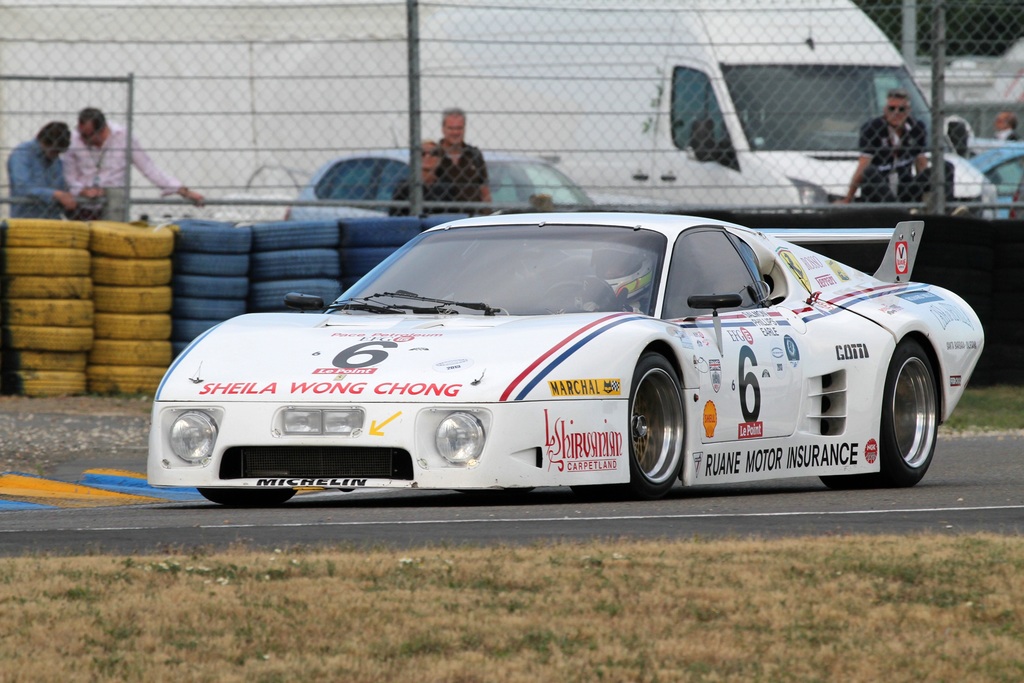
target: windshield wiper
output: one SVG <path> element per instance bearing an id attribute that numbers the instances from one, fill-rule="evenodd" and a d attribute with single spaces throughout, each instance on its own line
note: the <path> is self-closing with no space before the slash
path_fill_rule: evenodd
<path id="1" fill-rule="evenodd" d="M 372 297 L 356 298 L 339 301 L 334 302 L 325 309 L 325 313 L 341 310 L 351 310 L 385 314 L 390 313 L 404 314 L 411 307 L 390 305 L 373 300 L 373 296 Z"/>
<path id="2" fill-rule="evenodd" d="M 458 312 L 450 310 L 446 307 L 458 307 L 483 311 L 485 316 L 492 316 L 499 313 L 501 309 L 491 307 L 485 303 L 477 302 L 462 302 L 422 296 L 405 290 L 398 290 L 394 292 L 387 292 L 380 294 L 374 294 L 372 298 L 380 296 L 407 299 L 438 304 L 434 308 L 412 309 L 416 312 L 432 312 L 442 314 L 454 314 Z"/>
<path id="3" fill-rule="evenodd" d="M 436 314 L 449 315 L 459 314 L 450 307 L 459 307 L 483 311 L 484 315 L 492 316 L 502 311 L 486 304 L 475 302 L 460 302 L 421 296 L 405 290 L 399 290 L 394 292 L 375 293 L 369 296 L 337 301 L 326 308 L 324 312 L 329 312 L 341 310 L 351 310 L 385 314 L 390 313 Z M 412 300 L 437 304 L 433 306 L 416 306 L 400 304 L 388 304 L 377 300 L 384 297 Z"/>

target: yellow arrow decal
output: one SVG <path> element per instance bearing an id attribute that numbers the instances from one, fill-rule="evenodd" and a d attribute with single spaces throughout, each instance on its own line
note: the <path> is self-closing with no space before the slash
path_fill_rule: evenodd
<path id="1" fill-rule="evenodd" d="M 390 422 L 403 414 L 399 411 L 379 424 L 375 420 L 371 421 L 371 425 L 369 431 L 369 435 L 379 436 L 383 436 L 382 428 Z"/>

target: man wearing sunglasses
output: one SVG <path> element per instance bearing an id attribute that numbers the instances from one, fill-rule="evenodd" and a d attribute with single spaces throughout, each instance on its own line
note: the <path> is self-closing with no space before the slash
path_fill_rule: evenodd
<path id="1" fill-rule="evenodd" d="M 911 116 L 911 102 L 907 91 L 899 88 L 888 91 L 885 107 L 882 116 L 871 119 L 861 127 L 859 139 L 860 156 L 846 195 L 839 203 L 850 203 L 860 189 L 860 202 L 921 203 L 924 193 L 930 190 L 930 171 L 925 153 L 928 141 L 927 129 L 924 124 Z M 948 198 L 952 198 L 952 166 L 946 163 L 946 192 Z"/>

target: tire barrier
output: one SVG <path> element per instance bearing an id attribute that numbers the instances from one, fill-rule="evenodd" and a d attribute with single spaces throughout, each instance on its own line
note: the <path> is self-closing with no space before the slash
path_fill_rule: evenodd
<path id="1" fill-rule="evenodd" d="M 53 396 L 85 393 L 87 387 L 86 356 L 93 343 L 94 308 L 90 275 L 90 231 L 87 223 L 64 221 L 28 219 L 9 219 L 0 226 L 0 241 L 3 245 L 0 304 L 0 393 L 31 396 Z"/>
<path id="2" fill-rule="evenodd" d="M 344 275 L 341 281 L 345 290 L 375 267 L 397 249 L 419 234 L 423 229 L 423 221 L 416 217 L 368 217 L 366 218 L 348 218 L 339 220 L 340 230 L 341 269 Z M 433 226 L 445 221 L 439 215 L 428 219 Z"/>
<path id="3" fill-rule="evenodd" d="M 252 312 L 288 311 L 283 302 L 284 296 L 290 292 L 298 292 L 320 296 L 327 302 L 332 301 L 341 291 L 342 266 L 338 251 L 340 239 L 338 221 L 320 221 L 280 222 L 252 225 L 253 239 L 249 276 L 250 286 L 247 309 Z"/>
<path id="4" fill-rule="evenodd" d="M 88 354 L 86 372 L 88 391 L 95 393 L 109 393 L 111 367 L 126 368 L 132 379 L 117 384 L 117 391 L 124 393 L 153 393 L 160 380 L 152 381 L 153 369 L 166 370 L 172 359 L 170 336 L 172 328 L 170 310 L 171 304 L 172 256 L 174 249 L 175 230 L 167 226 L 150 227 L 145 225 L 99 221 L 91 223 L 90 243 L 95 312 L 93 344 Z M 147 308 L 152 303 L 158 310 Z"/>
<path id="5" fill-rule="evenodd" d="M 175 251 L 173 258 L 173 303 L 171 308 L 172 328 L 170 336 L 173 354 L 177 355 L 196 337 L 224 320 L 246 312 L 249 284 L 250 255 L 253 243 L 253 232 L 250 226 L 236 226 L 231 223 L 189 219 L 177 223 Z"/>

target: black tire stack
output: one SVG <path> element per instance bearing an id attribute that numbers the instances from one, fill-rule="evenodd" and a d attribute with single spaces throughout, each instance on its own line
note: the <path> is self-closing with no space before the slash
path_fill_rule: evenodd
<path id="1" fill-rule="evenodd" d="M 214 221 L 189 219 L 178 222 L 176 245 L 174 256 L 174 291 L 172 344 L 175 356 L 192 341 L 206 331 L 227 319 L 246 313 L 249 288 L 250 251 L 252 244 L 252 229 L 248 226 Z"/>
<path id="2" fill-rule="evenodd" d="M 296 292 L 320 296 L 328 304 L 340 294 L 341 265 L 338 252 L 339 242 L 339 229 L 337 221 L 280 222 L 256 224 L 252 226 L 252 243 L 248 308 L 250 312 L 287 311 L 282 299 L 288 292 Z"/>
<path id="3" fill-rule="evenodd" d="M 2 225 L 2 266 L 3 280 L 0 304 L 2 323 L 2 372 L 0 376 L 0 389 L 4 393 L 31 396 L 73 395 L 85 393 L 87 354 L 92 347 L 94 318 L 89 250 L 90 232 L 87 223 L 33 219 L 10 219 Z"/>
<path id="4" fill-rule="evenodd" d="M 90 224 L 90 250 L 92 254 L 92 280 L 101 300 L 95 322 L 95 338 L 88 359 L 87 374 L 89 391 L 94 393 L 153 394 L 172 359 L 170 338 L 171 324 L 167 301 L 172 274 L 171 255 L 174 248 L 174 230 L 167 226 L 154 227 L 114 222 L 98 221 Z M 147 303 L 162 311 L 146 309 Z"/>

